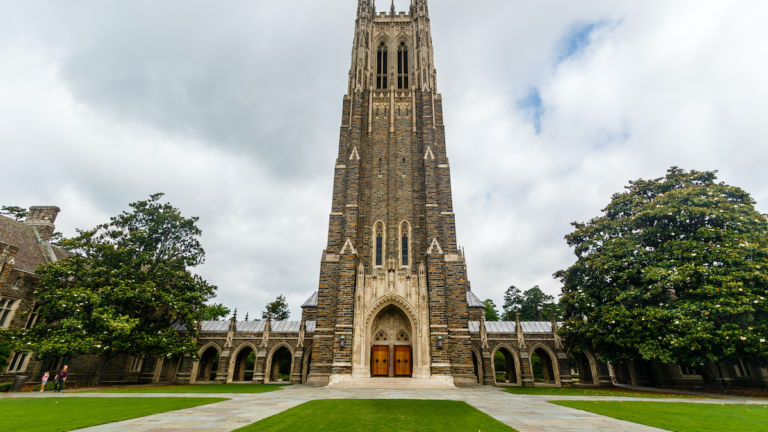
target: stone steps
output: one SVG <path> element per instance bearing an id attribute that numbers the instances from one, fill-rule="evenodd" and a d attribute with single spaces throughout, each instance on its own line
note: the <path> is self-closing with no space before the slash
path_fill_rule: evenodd
<path id="1" fill-rule="evenodd" d="M 374 378 L 357 378 L 345 380 L 327 385 L 330 388 L 359 388 L 382 389 L 455 389 L 455 386 L 442 380 L 411 378 L 395 378 L 378 377 Z"/>

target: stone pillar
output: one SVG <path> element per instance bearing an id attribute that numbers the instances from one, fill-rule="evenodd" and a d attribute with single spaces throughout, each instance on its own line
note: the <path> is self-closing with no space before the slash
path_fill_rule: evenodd
<path id="1" fill-rule="evenodd" d="M 225 348 L 220 355 L 215 378 L 215 382 L 220 383 L 227 383 L 230 363 L 230 349 Z"/>
<path id="2" fill-rule="evenodd" d="M 266 360 L 267 351 L 266 348 L 259 348 L 259 349 L 256 355 L 254 370 L 253 382 L 259 384 L 263 384 L 267 381 L 267 377 L 265 376 Z"/>
<path id="3" fill-rule="evenodd" d="M 494 381 L 493 373 L 493 369 L 492 365 L 493 359 L 489 350 L 483 349 L 482 353 L 481 366 L 483 370 L 483 385 L 493 385 Z"/>
<path id="4" fill-rule="evenodd" d="M 293 360 L 292 367 L 290 382 L 293 384 L 300 384 L 302 376 L 302 370 L 303 350 L 298 348 L 295 352 Z"/>
<path id="5" fill-rule="evenodd" d="M 570 371 L 570 364 L 568 354 L 563 351 L 559 350 L 555 352 L 559 373 L 559 378 L 561 386 L 569 387 L 573 385 L 573 379 L 572 375 Z"/>

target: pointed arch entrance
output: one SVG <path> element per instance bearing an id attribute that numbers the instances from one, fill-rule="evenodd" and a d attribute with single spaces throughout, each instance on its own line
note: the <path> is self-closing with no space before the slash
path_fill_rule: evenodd
<path id="1" fill-rule="evenodd" d="M 409 377 L 413 375 L 413 348 L 412 344 L 414 329 L 410 319 L 398 306 L 391 304 L 382 309 L 373 320 L 371 327 L 370 370 L 373 377 Z"/>

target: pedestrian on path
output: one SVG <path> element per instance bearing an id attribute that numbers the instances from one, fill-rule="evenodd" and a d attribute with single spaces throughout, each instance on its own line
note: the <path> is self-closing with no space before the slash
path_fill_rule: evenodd
<path id="1" fill-rule="evenodd" d="M 49 379 L 50 374 L 49 373 L 48 371 L 44 371 L 46 372 L 43 374 L 40 392 L 44 392 L 45 387 Z"/>
<path id="2" fill-rule="evenodd" d="M 62 369 L 58 373 L 55 378 L 54 385 L 54 392 L 61 392 L 64 386 L 64 382 L 66 381 L 69 372 L 68 365 L 64 365 Z"/>

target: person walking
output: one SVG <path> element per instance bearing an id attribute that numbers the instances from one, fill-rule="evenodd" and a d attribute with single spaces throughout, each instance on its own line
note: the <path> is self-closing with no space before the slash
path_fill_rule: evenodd
<path id="1" fill-rule="evenodd" d="M 44 371 L 46 372 L 43 374 L 40 392 L 44 392 L 45 387 L 49 379 L 50 374 L 49 373 L 48 371 Z"/>
<path id="2" fill-rule="evenodd" d="M 55 378 L 54 385 L 54 392 L 61 392 L 64 386 L 64 382 L 66 382 L 69 371 L 68 369 L 68 365 L 64 365 L 62 369 L 58 373 Z"/>

